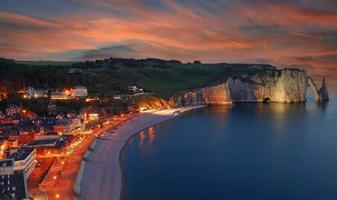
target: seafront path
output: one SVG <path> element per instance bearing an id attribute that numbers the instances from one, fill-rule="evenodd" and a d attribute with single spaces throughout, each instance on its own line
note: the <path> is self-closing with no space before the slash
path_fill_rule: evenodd
<path id="1" fill-rule="evenodd" d="M 144 129 L 148 128 L 177 116 L 182 113 L 195 109 L 200 108 L 205 106 L 192 106 L 194 107 L 171 108 L 150 113 L 144 113 L 113 130 L 96 140 L 94 148 L 87 153 L 85 164 L 83 167 L 83 172 L 78 181 L 76 199 L 87 200 L 97 199 L 104 200 L 118 200 L 120 196 L 122 184 L 122 177 L 120 165 L 120 153 L 123 148 L 130 137 Z"/>
<path id="2" fill-rule="evenodd" d="M 108 130 L 112 129 L 132 119 L 133 117 L 139 114 L 135 114 L 133 115 L 127 115 L 106 119 L 106 125 L 98 130 L 95 130 L 93 134 L 85 136 L 83 140 L 76 147 L 71 154 L 63 157 L 58 158 L 53 164 L 44 180 L 40 185 L 39 188 L 30 188 L 30 193 L 34 198 L 43 200 L 45 199 L 52 200 L 56 200 L 60 199 L 65 200 L 71 200 L 75 199 L 73 191 L 74 186 L 83 156 L 95 139 L 103 134 Z"/>

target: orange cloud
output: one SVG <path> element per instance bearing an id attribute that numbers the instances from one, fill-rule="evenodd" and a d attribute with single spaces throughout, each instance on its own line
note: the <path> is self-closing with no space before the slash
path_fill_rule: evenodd
<path id="1" fill-rule="evenodd" d="M 0 11 L 0 29 L 1 33 L 0 42 L 3 56 L 21 59 L 52 59 L 54 55 L 63 55 L 74 51 L 78 53 L 74 56 L 69 53 L 68 58 L 76 59 L 81 58 L 79 54 L 98 49 L 95 53 L 96 57 L 109 55 L 124 55 L 124 57 L 157 57 L 169 59 L 180 59 L 184 61 L 190 61 L 195 59 L 212 62 L 269 62 L 280 65 L 305 64 L 318 72 L 319 68 L 331 68 L 331 63 L 319 59 L 309 60 L 297 59 L 307 57 L 316 58 L 327 55 L 336 55 L 337 43 L 337 13 L 330 11 L 323 11 L 301 6 L 291 3 L 272 3 L 263 1 L 243 4 L 235 3 L 228 7 L 213 13 L 206 10 L 202 10 L 183 5 L 171 0 L 164 0 L 165 9 L 154 9 L 137 1 L 126 0 L 113 3 L 101 0 L 95 2 L 87 0 L 82 1 L 76 0 L 77 3 L 92 8 L 91 13 L 78 11 L 44 19 L 12 13 L 5 11 Z M 110 51 L 118 50 L 118 48 L 108 48 L 115 45 L 125 46 L 128 51 L 120 51 L 116 54 Z"/>

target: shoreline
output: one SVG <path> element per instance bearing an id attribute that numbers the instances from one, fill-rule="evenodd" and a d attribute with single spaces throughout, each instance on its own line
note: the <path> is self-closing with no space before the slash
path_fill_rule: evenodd
<path id="1" fill-rule="evenodd" d="M 110 199 L 114 200 L 120 199 L 122 192 L 122 177 L 121 154 L 128 141 L 136 134 L 143 130 L 179 116 L 179 115 L 189 111 L 205 107 L 204 104 L 200 106 L 196 106 L 176 108 L 172 108 L 150 113 L 144 113 L 120 126 L 116 129 L 107 132 L 105 136 L 96 139 L 94 147 L 88 150 L 85 157 L 85 161 L 83 165 L 83 172 L 76 181 L 76 195 L 75 199 Z"/>

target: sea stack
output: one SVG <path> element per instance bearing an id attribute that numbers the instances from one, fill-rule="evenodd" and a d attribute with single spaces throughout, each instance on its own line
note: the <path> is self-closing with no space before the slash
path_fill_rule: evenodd
<path id="1" fill-rule="evenodd" d="M 327 101 L 329 101 L 329 96 L 327 87 L 326 80 L 324 77 L 322 80 L 322 85 L 320 89 L 319 90 L 319 94 L 321 98 L 321 100 L 322 102 Z"/>

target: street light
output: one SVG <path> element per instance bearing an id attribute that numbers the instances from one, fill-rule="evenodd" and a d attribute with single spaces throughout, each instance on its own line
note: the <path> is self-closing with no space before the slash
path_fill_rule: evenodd
<path id="1" fill-rule="evenodd" d="M 53 179 L 56 180 L 57 178 L 57 176 L 53 176 Z"/>
<path id="2" fill-rule="evenodd" d="M 54 196 L 58 199 L 60 196 L 61 195 L 57 194 Z"/>

